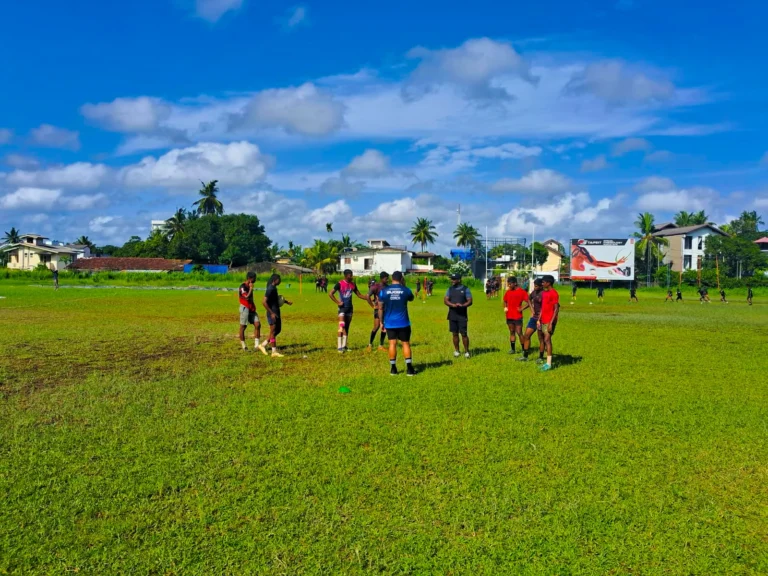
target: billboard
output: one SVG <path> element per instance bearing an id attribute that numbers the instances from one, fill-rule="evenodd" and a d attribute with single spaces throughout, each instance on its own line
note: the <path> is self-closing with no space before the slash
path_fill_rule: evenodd
<path id="1" fill-rule="evenodd" d="M 629 281 L 635 279 L 635 239 L 571 239 L 571 279 L 577 281 L 609 281 L 616 280 Z"/>

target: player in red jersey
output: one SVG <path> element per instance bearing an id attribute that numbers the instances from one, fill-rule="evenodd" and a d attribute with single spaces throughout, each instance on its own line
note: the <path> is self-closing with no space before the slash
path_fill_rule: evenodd
<path id="1" fill-rule="evenodd" d="M 507 281 L 508 288 L 503 297 L 503 302 L 507 325 L 509 330 L 510 354 L 515 354 L 516 338 L 519 338 L 522 352 L 524 345 L 524 338 L 522 329 L 523 319 L 523 303 L 529 301 L 528 293 L 518 285 L 516 277 L 509 277 Z"/>
<path id="2" fill-rule="evenodd" d="M 547 371 L 552 369 L 552 338 L 556 325 L 560 308 L 559 301 L 559 296 L 557 292 L 553 287 L 554 281 L 554 276 L 547 275 L 542 278 L 543 288 L 541 312 L 538 323 L 538 327 L 544 337 L 547 360 L 546 364 L 542 365 L 540 371 Z"/>

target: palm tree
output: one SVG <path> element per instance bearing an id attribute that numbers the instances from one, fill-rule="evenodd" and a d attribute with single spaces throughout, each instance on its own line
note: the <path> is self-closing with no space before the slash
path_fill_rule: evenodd
<path id="1" fill-rule="evenodd" d="M 95 244 L 86 236 L 82 236 L 75 240 L 75 244 L 86 246 L 91 250 L 95 249 Z"/>
<path id="2" fill-rule="evenodd" d="M 653 236 L 655 225 L 655 219 L 652 213 L 645 212 L 639 214 L 635 224 L 639 231 L 632 235 L 638 240 L 637 247 L 640 253 L 645 255 L 647 282 L 650 286 L 652 257 L 656 256 L 657 262 L 662 258 L 661 246 L 667 246 L 669 242 L 666 238 Z"/>
<path id="3" fill-rule="evenodd" d="M 345 249 L 349 248 L 353 248 L 355 246 L 355 242 L 352 241 L 350 236 L 348 235 L 343 234 L 342 237 L 340 244 L 340 248 Z"/>
<path id="4" fill-rule="evenodd" d="M 479 231 L 468 223 L 462 223 L 457 226 L 453 234 L 453 237 L 456 241 L 458 246 L 472 249 L 476 248 L 479 242 L 480 235 Z"/>
<path id="5" fill-rule="evenodd" d="M 680 211 L 675 215 L 674 220 L 676 227 L 686 227 L 692 225 L 692 220 L 693 214 L 686 211 Z"/>
<path id="6" fill-rule="evenodd" d="M 199 191 L 200 199 L 193 203 L 193 206 L 197 206 L 196 211 L 202 215 L 215 215 L 219 216 L 223 214 L 223 205 L 217 197 L 218 188 L 217 187 L 217 180 L 213 180 L 207 183 L 201 182 L 203 186 Z"/>
<path id="7" fill-rule="evenodd" d="M 311 247 L 304 249 L 304 255 L 301 261 L 301 265 L 305 267 L 314 269 L 318 272 L 332 273 L 336 270 L 339 259 L 339 253 L 338 246 L 318 239 L 316 239 Z"/>
<path id="8" fill-rule="evenodd" d="M 326 231 L 329 235 L 330 234 L 333 232 L 333 225 L 331 222 L 327 222 L 329 223 L 326 223 Z"/>
<path id="9" fill-rule="evenodd" d="M 691 225 L 700 225 L 707 224 L 709 220 L 708 216 L 704 210 L 699 211 L 691 214 Z"/>
<path id="10" fill-rule="evenodd" d="M 180 236 L 184 234 L 185 223 L 187 219 L 187 211 L 183 208 L 178 208 L 174 215 L 166 221 L 166 227 L 165 232 L 168 239 L 172 239 L 178 235 Z"/>
<path id="11" fill-rule="evenodd" d="M 4 243 L 9 244 L 15 244 L 20 243 L 21 239 L 20 235 L 20 231 L 13 227 L 9 231 L 5 232 L 5 235 L 3 239 Z"/>
<path id="12" fill-rule="evenodd" d="M 270 261 L 276 261 L 284 252 L 284 248 L 277 243 L 273 243 L 268 247 L 267 252 L 268 257 Z"/>
<path id="13" fill-rule="evenodd" d="M 760 226 L 765 224 L 756 211 L 743 211 L 737 220 L 736 220 L 731 223 L 736 233 L 741 235 L 746 234 L 754 234 L 758 232 Z"/>
<path id="14" fill-rule="evenodd" d="M 719 226 L 719 229 L 729 236 L 734 236 L 734 229 L 732 225 L 730 224 L 724 224 Z"/>
<path id="15" fill-rule="evenodd" d="M 409 232 L 411 236 L 413 244 L 421 244 L 421 251 L 424 252 L 426 245 L 433 244 L 439 235 L 436 231 L 436 229 L 431 220 L 424 218 L 418 218 Z"/>

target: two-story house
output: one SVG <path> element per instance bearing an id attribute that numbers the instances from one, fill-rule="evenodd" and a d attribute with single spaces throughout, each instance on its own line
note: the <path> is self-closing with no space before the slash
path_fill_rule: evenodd
<path id="1" fill-rule="evenodd" d="M 668 246 L 662 246 L 663 264 L 670 264 L 673 271 L 695 270 L 699 268 L 699 261 L 704 259 L 707 237 L 714 235 L 728 235 L 713 224 L 705 224 L 683 227 L 678 227 L 670 223 L 659 225 L 652 235 L 656 237 L 662 237 L 668 239 Z"/>
<path id="2" fill-rule="evenodd" d="M 1 245 L 0 250 L 6 254 L 8 268 L 22 270 L 32 270 L 41 264 L 52 270 L 60 270 L 80 258 L 86 258 L 90 256 L 90 252 L 87 246 L 75 245 L 64 245 L 60 243 L 46 242 L 47 238 L 36 234 L 23 234 L 20 238 L 20 243 Z"/>

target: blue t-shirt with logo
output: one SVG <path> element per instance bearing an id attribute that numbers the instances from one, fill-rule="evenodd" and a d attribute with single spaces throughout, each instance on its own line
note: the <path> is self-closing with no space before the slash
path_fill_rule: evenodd
<path id="1" fill-rule="evenodd" d="M 387 286 L 379 293 L 379 301 L 383 303 L 384 315 L 384 326 L 388 329 L 390 328 L 395 329 L 409 327 L 410 323 L 407 306 L 408 302 L 414 300 L 413 292 L 405 286 L 397 284 Z"/>

